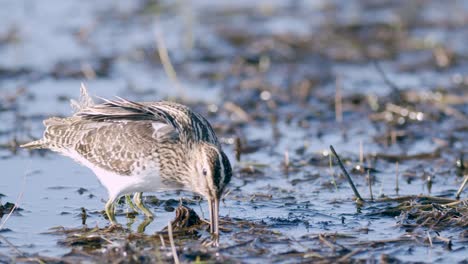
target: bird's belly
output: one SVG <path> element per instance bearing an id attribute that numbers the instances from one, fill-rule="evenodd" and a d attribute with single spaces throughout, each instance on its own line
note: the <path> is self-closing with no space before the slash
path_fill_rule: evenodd
<path id="1" fill-rule="evenodd" d="M 158 167 L 150 165 L 146 165 L 144 169 L 134 169 L 130 175 L 119 175 L 111 172 L 111 173 L 102 169 L 98 168 L 94 168 L 93 170 L 101 182 L 109 191 L 109 195 L 117 197 L 122 195 L 129 194 L 137 192 L 153 192 L 162 190 L 166 189 L 163 183 L 162 183 Z"/>
<path id="2" fill-rule="evenodd" d="M 160 171 L 158 166 L 154 164 L 147 164 L 144 169 L 135 169 L 129 177 L 135 177 L 136 183 L 133 187 L 129 187 L 129 189 L 135 189 L 130 192 L 151 192 L 158 191 L 164 188 L 160 175 Z"/>
<path id="3" fill-rule="evenodd" d="M 94 172 L 101 183 L 108 191 L 110 197 L 116 198 L 122 195 L 138 192 L 152 192 L 166 189 L 165 185 L 162 183 L 158 167 L 156 163 L 146 163 L 144 167 L 136 168 L 128 175 L 123 175 L 100 167 L 92 163 L 74 151 L 63 153 L 62 154 L 72 158 L 79 163 L 89 168 Z"/>

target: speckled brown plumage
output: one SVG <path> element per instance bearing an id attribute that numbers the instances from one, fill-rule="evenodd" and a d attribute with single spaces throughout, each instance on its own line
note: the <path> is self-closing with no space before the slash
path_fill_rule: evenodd
<path id="1" fill-rule="evenodd" d="M 42 139 L 23 145 L 28 148 L 47 148 L 73 158 L 94 171 L 103 185 L 108 189 L 110 198 L 105 207 L 111 221 L 115 221 L 113 217 L 113 202 L 121 195 L 139 191 L 137 198 L 141 199 L 141 192 L 169 189 L 187 189 L 204 195 L 210 202 L 210 213 L 212 217 L 212 232 L 218 232 L 217 221 L 219 199 L 230 180 L 232 173 L 230 164 L 211 126 L 206 119 L 185 106 L 171 102 L 133 102 L 125 99 L 113 100 L 106 100 L 101 104 L 94 104 L 83 87 L 81 103 L 72 103 L 77 112 L 72 116 L 65 118 L 51 118 L 44 121 L 46 128 Z M 151 215 L 150 211 L 144 214 Z"/>

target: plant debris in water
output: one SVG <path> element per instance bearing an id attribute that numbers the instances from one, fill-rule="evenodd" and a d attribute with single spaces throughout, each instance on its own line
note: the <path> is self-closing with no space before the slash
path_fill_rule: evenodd
<path id="1" fill-rule="evenodd" d="M 24 200 L 12 214 L 13 203 L 2 200 L 0 211 L 2 230 L 0 238 L 0 262 L 22 262 L 73 263 L 77 262 L 156 263 L 174 262 L 174 249 L 181 262 L 208 262 L 345 263 L 466 262 L 468 211 L 467 193 L 468 101 L 466 67 L 468 51 L 466 47 L 468 6 L 462 2 L 416 1 L 363 1 L 269 3 L 169 3 L 150 1 L 136 1 L 125 4 L 106 1 L 99 5 L 62 3 L 47 19 L 43 14 L 50 6 L 14 4 L 0 11 L 6 27 L 0 34 L 0 165 L 3 170 L 0 190 L 10 198 L 24 192 Z M 221 206 L 219 247 L 213 247 L 205 218 L 206 202 L 183 192 L 157 193 L 157 197 L 145 193 L 146 203 L 156 215 L 154 221 L 147 221 L 121 199 L 117 209 L 117 217 L 122 226 L 109 228 L 102 214 L 104 193 L 89 172 L 46 151 L 22 151 L 17 146 L 41 135 L 43 118 L 69 115 L 68 99 L 77 97 L 79 84 L 84 78 L 92 94 L 107 98 L 116 95 L 135 100 L 152 101 L 166 98 L 187 104 L 210 120 L 234 166 L 234 177 Z M 161 46 L 164 42 L 172 63 L 168 65 Z M 77 10 L 86 15 L 70 20 L 67 16 Z M 38 52 L 38 47 L 50 47 L 58 52 Z M 20 189 L 20 180 L 25 173 L 25 190 Z M 158 45 L 148 32 L 157 31 Z M 28 30 L 28 25 L 36 19 L 35 31 Z M 35 170 L 34 176 L 23 170 Z"/>

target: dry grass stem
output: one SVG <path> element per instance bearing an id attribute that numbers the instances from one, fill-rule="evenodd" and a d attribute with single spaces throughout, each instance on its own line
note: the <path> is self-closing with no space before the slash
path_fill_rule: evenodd
<path id="1" fill-rule="evenodd" d="M 396 181 L 395 185 L 396 183 L 395 190 L 397 195 L 398 195 L 399 189 L 399 164 L 400 163 L 396 162 Z"/>
<path id="2" fill-rule="evenodd" d="M 461 194 L 465 187 L 468 181 L 468 175 L 465 175 L 464 179 L 461 185 L 456 194 L 456 199 L 459 199 Z"/>
<path id="3" fill-rule="evenodd" d="M 171 246 L 171 248 L 174 260 L 175 263 L 178 264 L 180 263 L 179 260 L 177 253 L 177 252 L 174 241 L 172 229 L 172 224 L 169 220 L 168 225 L 168 233 Z"/>
<path id="4" fill-rule="evenodd" d="M 370 170 L 367 170 L 367 176 L 369 188 L 370 194 L 370 198 L 372 202 L 374 200 L 372 188 L 372 181 L 370 173 Z"/>
<path id="5" fill-rule="evenodd" d="M 359 164 L 362 165 L 363 165 L 364 160 L 363 145 L 362 140 L 360 140 L 359 143 Z"/>
<path id="6" fill-rule="evenodd" d="M 342 123 L 343 119 L 343 110 L 342 99 L 341 82 L 340 77 L 338 77 L 336 78 L 336 82 L 335 89 L 336 87 L 335 98 L 335 116 L 336 120 L 338 123 Z"/>
<path id="7" fill-rule="evenodd" d="M 158 54 L 160 58 L 161 62 L 166 73 L 172 82 L 173 82 L 179 96 L 183 99 L 185 99 L 185 94 L 179 81 L 178 80 L 176 72 L 172 64 L 166 47 L 165 42 L 163 35 L 160 31 L 156 31 L 156 39 Z"/>

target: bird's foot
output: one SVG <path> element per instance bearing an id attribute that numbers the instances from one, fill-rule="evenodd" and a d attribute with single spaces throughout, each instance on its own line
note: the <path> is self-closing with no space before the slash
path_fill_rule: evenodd
<path id="1" fill-rule="evenodd" d="M 203 246 L 208 247 L 219 247 L 219 235 L 212 234 L 211 236 L 211 240 L 208 239 L 203 242 L 202 243 Z"/>
<path id="2" fill-rule="evenodd" d="M 107 228 L 105 231 L 107 233 L 111 233 L 115 231 L 121 231 L 125 229 L 119 224 L 115 222 L 111 222 L 111 223 Z"/>

